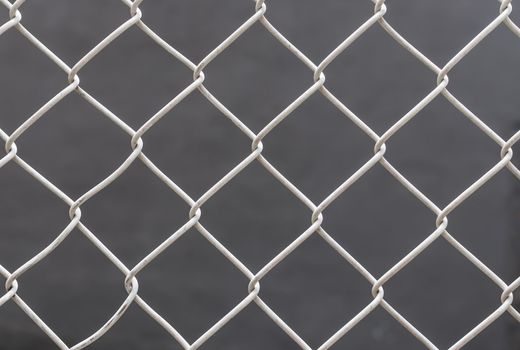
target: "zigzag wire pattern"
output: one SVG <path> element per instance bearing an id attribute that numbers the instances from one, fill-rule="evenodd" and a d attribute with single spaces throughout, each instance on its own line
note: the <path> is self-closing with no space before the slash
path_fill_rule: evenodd
<path id="1" fill-rule="evenodd" d="M 507 140 L 503 139 L 446 89 L 449 82 L 448 73 L 498 26 L 504 25 L 520 38 L 520 29 L 509 17 L 512 10 L 512 0 L 501 0 L 497 17 L 491 22 L 442 67 L 438 67 L 396 31 L 384 18 L 387 11 L 385 0 L 374 0 L 374 13 L 318 64 L 314 63 L 278 31 L 268 20 L 266 0 L 255 0 L 254 14 L 196 65 L 159 36 L 142 21 L 142 13 L 139 7 L 143 0 L 121 0 L 130 9 L 130 18 L 114 30 L 71 67 L 64 62 L 23 26 L 21 8 L 25 0 L 0 0 L 9 11 L 10 19 L 0 26 L 0 35 L 9 30 L 16 30 L 67 74 L 68 85 L 27 119 L 10 136 L 0 129 L 0 137 L 4 140 L 6 153 L 0 160 L 0 168 L 9 162 L 14 162 L 69 206 L 70 221 L 48 246 L 12 272 L 0 265 L 0 273 L 6 278 L 5 293 L 0 298 L 0 307 L 7 302 L 15 302 L 49 338 L 62 350 L 77 350 L 85 348 L 100 338 L 120 319 L 131 304 L 136 304 L 171 335 L 185 349 L 197 349 L 253 301 L 302 349 L 313 349 L 260 298 L 260 282 L 270 271 L 313 234 L 317 234 L 337 253 L 356 269 L 372 286 L 371 293 L 374 299 L 316 349 L 323 350 L 331 347 L 376 308 L 381 307 L 428 349 L 439 348 L 384 299 L 384 285 L 439 237 L 443 238 L 501 289 L 500 306 L 448 349 L 460 349 L 507 311 L 520 323 L 520 313 L 512 305 L 514 292 L 520 285 L 520 276 L 508 285 L 448 232 L 448 215 L 505 167 L 520 180 L 520 171 L 511 161 L 513 154 L 512 147 L 520 138 L 520 130 Z M 67 345 L 17 293 L 19 287 L 18 278 L 54 251 L 75 227 L 124 274 L 124 286 L 128 295 L 113 315 L 95 332 L 77 344 Z M 191 228 L 195 229 L 249 279 L 247 296 L 191 344 L 164 318 L 139 296 L 137 276 L 147 265 Z M 387 150 L 385 143 L 440 94 L 500 147 L 500 160 L 490 169 L 443 208 L 439 207 L 402 175 L 384 156 Z M 435 230 L 377 279 L 323 229 L 323 211 L 355 182 L 378 163 L 435 215 Z M 17 155 L 16 140 L 60 101 L 70 93 L 76 93 L 93 106 L 130 136 L 131 151 L 127 158 L 107 177 L 75 200 L 71 198 Z M 320 93 L 374 142 L 374 155 L 320 203 L 314 203 L 271 164 L 263 155 L 263 139 L 306 100 L 315 93 Z M 208 231 L 200 222 L 203 205 L 218 191 L 254 161 L 258 161 L 264 168 L 310 210 L 310 226 L 256 273 L 252 272 Z M 328 90 L 325 85 L 325 70 L 332 61 L 374 25 L 379 25 L 394 40 L 436 75 L 436 87 L 380 136 L 376 133 Z M 314 83 L 256 134 L 218 100 L 204 85 L 205 76 L 203 70 L 222 52 L 258 21 L 268 32 L 311 70 Z M 225 175 L 198 199 L 193 199 L 160 170 L 143 152 L 143 136 L 183 99 L 196 90 L 251 140 L 251 153 Z M 134 130 L 81 87 L 78 73 L 106 47 L 134 25 L 173 57 L 193 72 L 193 82 L 144 123 L 138 130 Z M 132 268 L 125 266 L 81 220 L 81 206 L 114 181 L 136 160 L 140 161 L 154 174 L 190 206 L 187 222 L 177 230 Z"/>

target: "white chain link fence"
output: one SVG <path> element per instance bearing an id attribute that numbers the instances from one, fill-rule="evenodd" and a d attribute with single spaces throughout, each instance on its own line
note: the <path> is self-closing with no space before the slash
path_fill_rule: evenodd
<path id="1" fill-rule="evenodd" d="M 504 281 L 448 232 L 448 215 L 456 208 L 502 170 L 509 171 L 520 180 L 520 171 L 511 161 L 513 154 L 512 147 L 520 138 L 520 131 L 506 141 L 471 111 L 448 90 L 449 81 L 448 74 L 470 52 L 499 26 L 505 26 L 520 39 L 520 29 L 509 17 L 512 10 L 511 0 L 503 0 L 498 4 L 496 17 L 443 66 L 439 67 L 412 45 L 387 22 L 384 16 L 388 9 L 384 0 L 374 1 L 374 14 L 367 14 L 368 19 L 320 62 L 313 62 L 278 31 L 268 20 L 268 3 L 257 0 L 248 19 L 198 63 L 192 62 L 158 35 L 141 20 L 142 14 L 139 6 L 143 0 L 123 0 L 130 10 L 130 18 L 107 36 L 71 67 L 24 27 L 22 17 L 24 0 L 14 1 L 0 0 L 9 11 L 10 19 L 0 26 L 0 36 L 8 31 L 17 31 L 65 72 L 69 85 L 46 103 L 9 135 L 0 129 L 0 135 L 5 142 L 6 155 L 0 160 L 0 167 L 10 162 L 14 162 L 69 206 L 70 222 L 47 247 L 12 272 L 0 265 L 0 272 L 6 279 L 6 291 L 0 298 L 0 305 L 14 303 L 30 317 L 60 349 L 82 349 L 97 341 L 117 323 L 131 304 L 135 303 L 164 329 L 185 349 L 197 349 L 251 303 L 256 303 L 301 349 L 311 349 L 304 339 L 261 298 L 260 288 L 262 279 L 275 267 L 312 235 L 318 235 L 363 276 L 372 286 L 373 300 L 339 329 L 331 329 L 329 338 L 317 349 L 328 349 L 378 307 L 385 310 L 428 349 L 439 349 L 437 345 L 424 333 L 402 315 L 385 299 L 384 285 L 438 239 L 444 239 L 502 290 L 500 306 L 452 345 L 449 349 L 460 349 L 506 312 L 520 322 L 520 314 L 513 306 L 513 293 L 520 285 L 520 278 L 510 282 Z M 52 253 L 76 227 L 121 271 L 128 296 L 108 320 L 95 332 L 78 344 L 66 344 L 60 335 L 45 323 L 45 315 L 38 315 L 17 293 L 21 276 Z M 195 341 L 190 344 L 168 320 L 139 296 L 138 274 L 151 262 L 191 228 L 195 229 L 249 279 L 248 295 Z M 436 216 L 433 232 L 381 276 L 374 276 L 322 228 L 324 210 L 373 167 L 382 167 Z M 384 157 L 387 151 L 386 142 L 397 133 L 437 96 L 444 98 L 481 130 L 483 137 L 490 137 L 497 145 L 497 163 L 444 207 L 440 207 L 424 194 Z M 129 135 L 131 151 L 127 158 L 106 178 L 76 199 L 71 198 L 21 158 L 17 153 L 16 140 L 67 95 L 76 93 Z M 374 155 L 362 166 L 319 203 L 314 203 L 297 187 L 276 169 L 262 153 L 264 148 L 263 139 L 313 94 L 321 94 L 374 142 Z M 204 204 L 224 186 L 253 162 L 259 163 L 309 209 L 310 221 L 309 227 L 258 271 L 252 271 L 205 228 L 201 221 Z M 437 82 L 430 92 L 407 113 L 380 136 L 326 88 L 326 69 L 335 59 L 372 26 L 381 26 L 388 35 L 388 40 L 394 40 L 431 71 Z M 307 66 L 314 82 L 308 89 L 278 114 L 260 132 L 255 133 L 213 95 L 204 85 L 204 69 L 231 44 L 257 22 L 264 26 L 266 30 L 292 54 Z M 225 175 L 199 198 L 193 198 L 175 183 L 143 153 L 143 136 L 184 99 L 196 90 L 251 140 L 251 153 Z M 131 127 L 81 87 L 80 71 L 110 44 L 131 27 L 137 27 L 172 56 L 193 72 L 193 82 L 135 131 Z M 81 206 L 123 174 L 133 162 L 141 162 L 176 194 L 190 206 L 188 220 L 135 266 L 126 266 L 81 220 Z"/>

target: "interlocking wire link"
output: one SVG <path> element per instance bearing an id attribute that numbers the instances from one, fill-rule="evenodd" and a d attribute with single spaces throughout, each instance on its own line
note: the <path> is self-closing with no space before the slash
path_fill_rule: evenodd
<path id="1" fill-rule="evenodd" d="M 448 90 L 449 72 L 470 52 L 500 25 L 504 25 L 520 39 L 520 29 L 509 17 L 512 10 L 511 0 L 500 0 L 497 16 L 442 67 L 438 66 L 411 44 L 390 25 L 384 17 L 388 10 L 384 0 L 373 0 L 374 10 L 367 20 L 320 62 L 314 63 L 276 29 L 266 17 L 268 7 L 265 0 L 256 0 L 250 17 L 196 65 L 158 35 L 142 21 L 142 13 L 139 7 L 143 0 L 122 0 L 129 8 L 129 18 L 107 36 L 71 67 L 67 64 L 22 25 L 22 6 L 26 0 L 0 1 L 9 11 L 9 20 L 0 26 L 0 35 L 9 30 L 16 30 L 65 72 L 68 85 L 36 111 L 9 135 L 0 129 L 0 137 L 4 140 L 6 153 L 0 160 L 0 168 L 9 162 L 14 162 L 69 206 L 69 222 L 48 246 L 12 272 L 0 265 L 0 273 L 6 278 L 5 293 L 0 298 L 0 307 L 7 302 L 15 302 L 61 350 L 77 350 L 87 347 L 106 333 L 122 316 L 132 303 L 136 304 L 171 335 L 185 349 L 197 349 L 253 301 L 302 349 L 312 349 L 260 296 L 261 280 L 310 236 L 317 234 L 364 277 L 371 285 L 373 300 L 337 330 L 317 349 L 322 350 L 329 348 L 378 307 L 383 308 L 428 349 L 439 349 L 432 341 L 405 318 L 384 299 L 384 285 L 440 237 L 444 239 L 501 289 L 500 306 L 448 349 L 460 349 L 507 311 L 520 323 L 520 313 L 512 305 L 514 292 L 520 285 L 520 277 L 508 284 L 499 277 L 448 232 L 448 215 L 498 173 L 505 168 L 520 180 L 520 171 L 511 161 L 513 154 L 512 148 L 520 139 L 520 130 L 507 140 L 503 139 L 471 111 Z M 123 285 L 128 295 L 111 317 L 93 334 L 76 344 L 66 344 L 18 294 L 20 277 L 54 251 L 76 227 L 124 274 Z M 164 318 L 138 294 L 138 275 L 151 262 L 191 228 L 195 229 L 249 279 L 247 296 L 191 344 Z M 324 210 L 367 172 L 379 164 L 435 215 L 433 232 L 381 276 L 376 278 L 322 228 Z M 386 143 L 431 102 L 441 95 L 500 147 L 496 164 L 443 208 L 436 205 L 385 158 Z M 65 97 L 73 92 L 79 95 L 130 136 L 130 147 L 128 156 L 110 175 L 74 200 L 47 179 L 18 155 L 16 140 Z M 314 203 L 269 162 L 263 154 L 263 139 L 306 100 L 316 93 L 321 94 L 374 142 L 374 155 L 362 166 L 319 203 Z M 259 163 L 310 210 L 310 226 L 255 274 L 201 224 L 202 208 L 207 201 L 255 160 Z M 378 24 L 395 41 L 429 69 L 437 79 L 430 92 L 407 113 L 380 136 L 327 89 L 325 70 L 335 59 L 370 28 Z M 257 135 L 252 131 L 205 87 L 204 69 L 257 21 L 261 23 L 266 30 L 290 52 L 310 69 L 313 79 L 312 85 L 277 115 Z M 197 89 L 210 103 L 251 140 L 251 152 L 223 177 L 195 200 L 159 169 L 143 152 L 143 136 L 184 99 Z M 125 266 L 81 220 L 81 206 L 113 182 L 137 159 L 190 206 L 187 221 L 132 268 Z M 163 49 L 193 72 L 193 81 L 151 117 L 138 130 L 133 129 L 85 90 L 80 83 L 80 71 L 110 44 L 131 27 L 137 27 Z"/>

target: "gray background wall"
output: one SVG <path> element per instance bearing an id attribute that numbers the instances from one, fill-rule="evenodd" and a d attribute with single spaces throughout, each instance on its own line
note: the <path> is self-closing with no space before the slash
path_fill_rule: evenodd
<path id="1" fill-rule="evenodd" d="M 498 306 L 501 291 L 447 243 L 440 239 L 385 286 L 385 298 L 438 346 L 446 349 Z M 20 278 L 20 294 L 67 343 L 73 344 L 94 332 L 124 300 L 123 276 L 76 230 L 54 253 Z M 262 298 L 313 347 L 318 346 L 370 301 L 370 285 L 320 239 L 313 236 L 262 281 Z M 384 272 L 435 229 L 435 217 L 380 167 L 375 167 L 325 211 L 324 228 L 377 277 Z M 388 142 L 387 158 L 440 207 L 446 204 L 499 160 L 499 148 L 443 99 L 439 97 Z M 192 342 L 247 294 L 247 280 L 194 230 L 183 237 L 140 274 L 140 294 Z M 75 199 L 112 171 L 130 152 L 128 136 L 74 93 L 50 111 L 18 140 L 19 155 Z M 373 145 L 368 138 L 318 94 L 307 101 L 264 140 L 266 158 L 317 203 L 370 158 Z M 308 227 L 310 212 L 259 165 L 254 163 L 204 205 L 202 223 L 255 272 Z M 326 69 L 328 88 L 380 134 L 435 87 L 435 76 L 398 45 L 376 25 Z M 205 69 L 207 87 L 254 131 L 258 131 L 312 83 L 312 73 L 257 24 Z M 194 198 L 200 195 L 249 153 L 250 141 L 196 92 L 187 98 L 144 137 L 146 154 Z M 191 73 L 135 28 L 128 30 L 80 72 L 82 86 L 135 129 L 191 82 Z M 189 208 L 137 161 L 122 177 L 82 207 L 84 223 L 130 267 L 186 221 Z M 450 91 L 506 139 L 518 128 L 518 94 L 520 41 L 504 27 L 498 28 L 450 73 Z M 504 171 L 450 215 L 450 232 L 508 283 L 519 274 L 518 202 L 513 176 Z M 51 241 L 67 222 L 67 207 L 18 167 L 10 163 L 0 170 L 0 263 L 12 271 Z M 435 62 L 441 66 L 498 14 L 498 3 L 490 0 L 391 0 L 386 17 L 400 33 Z M 23 24 L 71 66 L 128 16 L 128 8 L 116 0 L 31 0 L 22 6 Z M 196 63 L 254 12 L 251 1 L 144 1 L 142 7 L 145 22 Z M 0 127 L 9 134 L 34 111 L 66 85 L 66 76 L 18 33 L 12 29 L 0 37 Z M 313 61 L 318 62 L 373 13 L 369 0 L 335 0 L 313 1 L 281 0 L 268 2 L 268 19 Z M 206 349 L 296 349 L 294 343 L 253 304 L 201 348 Z M 136 306 L 132 306 L 118 324 L 91 349 L 176 349 L 180 347 Z M 378 308 L 334 347 L 338 349 L 418 349 L 422 346 L 385 312 Z M 44 334 L 11 302 L 0 308 L 0 349 L 56 349 Z M 519 324 L 506 314 L 467 346 L 471 349 L 520 349 Z M 512 18 L 520 19 L 516 8 Z"/>

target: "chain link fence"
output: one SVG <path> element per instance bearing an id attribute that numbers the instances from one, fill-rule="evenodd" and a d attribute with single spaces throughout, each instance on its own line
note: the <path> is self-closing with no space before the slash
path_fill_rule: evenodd
<path id="1" fill-rule="evenodd" d="M 520 313 L 513 306 L 513 294 L 520 285 L 520 277 L 513 281 L 505 281 L 448 232 L 448 215 L 501 171 L 509 171 L 520 180 L 520 170 L 512 163 L 513 147 L 520 138 L 520 130 L 508 139 L 504 139 L 449 91 L 449 73 L 456 66 L 491 33 L 501 26 L 505 26 L 520 39 L 520 28 L 509 18 L 512 11 L 511 0 L 503 0 L 498 4 L 496 17 L 443 66 L 439 66 L 418 50 L 385 19 L 385 14 L 392 9 L 384 0 L 375 0 L 373 13 L 368 14 L 365 22 L 349 35 L 320 62 L 312 61 L 269 22 L 269 2 L 257 0 L 251 8 L 251 16 L 199 62 L 194 62 L 185 56 L 142 21 L 141 0 L 122 0 L 129 10 L 130 17 L 71 66 L 66 63 L 23 25 L 23 0 L 12 2 L 0 0 L 9 11 L 10 19 L 0 26 L 0 35 L 10 31 L 17 31 L 62 70 L 69 84 L 9 134 L 0 129 L 0 136 L 4 140 L 6 153 L 0 161 L 0 168 L 9 163 L 15 163 L 67 205 L 70 221 L 51 243 L 16 269 L 10 271 L 0 265 L 0 272 L 6 279 L 5 292 L 0 298 L 0 306 L 13 302 L 61 349 L 83 349 L 94 343 L 110 330 L 123 316 L 131 304 L 137 305 L 184 349 L 198 349 L 251 304 L 255 304 L 302 349 L 330 349 L 376 309 L 383 309 L 428 349 L 441 349 L 429 336 L 400 313 L 385 297 L 384 285 L 426 250 L 435 240 L 446 240 L 453 248 L 482 272 L 482 278 L 488 278 L 501 289 L 500 306 L 448 348 L 460 349 L 470 342 L 506 312 L 520 322 Z M 45 259 L 66 240 L 73 229 L 77 229 L 120 270 L 122 283 L 128 295 L 109 319 L 87 338 L 75 344 L 66 343 L 58 333 L 45 322 L 45 315 L 35 312 L 17 292 L 23 289 L 23 283 L 19 283 L 21 276 Z M 247 297 L 241 300 L 218 321 L 193 342 L 189 342 L 163 314 L 145 301 L 139 293 L 139 273 L 185 234 L 195 234 L 190 229 L 195 229 L 204 238 L 249 280 Z M 372 300 L 339 329 L 331 329 L 329 338 L 318 347 L 311 347 L 306 341 L 275 309 L 262 299 L 261 285 L 264 278 L 311 236 L 318 236 L 372 285 L 371 292 Z M 482 131 L 482 136 L 491 139 L 497 146 L 497 163 L 462 192 L 454 195 L 453 200 L 443 207 L 435 203 L 385 158 L 388 141 L 436 98 L 444 98 Z M 374 167 L 382 167 L 436 217 L 430 232 L 420 244 L 403 256 L 380 276 L 375 276 L 328 233 L 322 226 L 325 220 L 324 211 L 341 196 L 348 196 L 349 188 Z M 127 134 L 130 145 L 129 154 L 110 175 L 77 198 L 72 198 L 19 156 L 16 141 L 30 128 L 37 128 L 37 122 L 69 94 L 77 94 Z M 358 169 L 317 204 L 272 164 L 262 151 L 270 145 L 264 139 L 307 100 L 315 94 L 320 94 L 373 142 L 373 155 Z M 271 260 L 260 269 L 253 271 L 203 225 L 204 204 L 253 163 L 259 164 L 309 209 L 309 225 L 296 239 L 280 251 L 274 252 Z M 327 88 L 326 79 L 327 67 L 373 26 L 380 26 L 388 35 L 388 40 L 393 40 L 429 70 L 436 81 L 430 92 L 402 117 L 381 134 L 377 133 Z M 257 23 L 261 24 L 270 35 L 307 67 L 313 83 L 256 134 L 243 121 L 215 97 L 204 84 L 206 77 L 203 71 L 233 43 Z M 199 197 L 194 198 L 178 185 L 143 152 L 143 137 L 153 128 L 160 128 L 161 119 L 195 91 L 200 92 L 214 107 L 251 141 L 251 149 L 247 156 Z M 82 69 L 130 28 L 137 28 L 193 73 L 193 81 L 136 130 L 131 127 L 83 88 L 80 78 Z M 185 223 L 134 266 L 128 266 L 95 234 L 82 221 L 82 206 L 118 179 L 135 162 L 141 162 L 190 207 Z"/>

